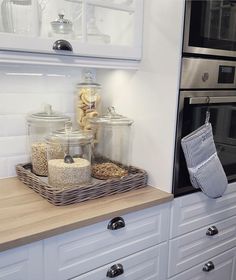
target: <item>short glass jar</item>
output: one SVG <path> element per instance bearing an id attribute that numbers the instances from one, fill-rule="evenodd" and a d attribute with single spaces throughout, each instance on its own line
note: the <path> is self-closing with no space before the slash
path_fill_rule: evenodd
<path id="1" fill-rule="evenodd" d="M 93 138 L 92 133 L 75 130 L 73 130 L 67 127 L 63 130 L 59 130 L 46 137 L 47 148 L 48 170 L 48 178 L 49 184 L 56 188 L 60 189 L 65 188 L 82 186 L 88 184 L 91 180 L 91 145 Z"/>
<path id="2" fill-rule="evenodd" d="M 110 107 L 107 111 L 107 114 L 96 118 L 90 119 L 90 122 L 94 135 L 96 135 L 96 139 L 94 142 L 92 156 L 92 176 L 98 179 L 103 179 L 120 178 L 124 176 L 128 175 L 129 164 L 130 158 L 131 144 L 130 140 L 131 128 L 133 121 L 123 116 L 116 113 L 114 107 Z"/>
<path id="3" fill-rule="evenodd" d="M 56 37 L 60 36 L 61 39 L 72 39 L 73 35 L 73 23 L 69 20 L 65 18 L 64 17 L 64 13 L 62 12 L 58 14 L 58 19 L 55 20 L 51 22 L 52 33 L 49 33 L 49 36 L 56 36 Z"/>
<path id="4" fill-rule="evenodd" d="M 70 117 L 57 112 L 53 112 L 51 105 L 45 105 L 44 111 L 28 115 L 27 119 L 28 129 L 29 148 L 31 159 L 33 172 L 37 175 L 42 176 L 48 176 L 47 156 L 47 152 L 46 148 L 45 137 L 55 130 L 62 129 L 65 125 L 66 122 L 70 121 Z"/>
<path id="5" fill-rule="evenodd" d="M 85 74 L 85 78 L 83 82 L 77 84 L 76 94 L 75 99 L 75 103 L 76 121 L 78 125 L 81 130 L 91 130 L 91 126 L 89 120 L 90 119 L 99 115 L 100 111 L 101 97 L 100 92 L 101 94 L 101 85 L 95 82 L 95 80 L 91 72 L 89 71 L 88 70 Z"/>

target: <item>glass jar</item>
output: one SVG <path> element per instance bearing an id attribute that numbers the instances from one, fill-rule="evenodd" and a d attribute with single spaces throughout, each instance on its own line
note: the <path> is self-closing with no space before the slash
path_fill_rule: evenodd
<path id="1" fill-rule="evenodd" d="M 75 103 L 76 121 L 78 125 L 81 130 L 91 130 L 91 126 L 89 122 L 89 119 L 96 117 L 99 115 L 101 99 L 100 95 L 101 89 L 101 85 L 95 82 L 95 81 L 92 74 L 89 70 L 85 75 L 85 80 L 77 85 Z"/>
<path id="2" fill-rule="evenodd" d="M 57 38 L 59 34 L 61 38 L 66 39 L 71 39 L 73 36 L 73 25 L 71 21 L 65 18 L 64 17 L 64 13 L 62 12 L 58 14 L 58 19 L 55 19 L 57 20 L 51 22 L 52 33 L 49 34 L 49 36 L 54 36 L 54 34 Z"/>
<path id="3" fill-rule="evenodd" d="M 1 6 L 2 21 L 5 33 L 6 32 L 21 34 L 35 36 L 39 36 L 40 33 L 41 23 L 42 8 L 38 0 L 3 0 Z"/>
<path id="4" fill-rule="evenodd" d="M 66 126 L 64 130 L 56 131 L 46 138 L 47 146 L 48 170 L 48 176 L 49 184 L 56 188 L 63 189 L 61 188 L 75 187 L 84 185 L 88 184 L 91 180 L 91 144 L 93 137 L 91 132 L 86 132 L 75 130 L 74 131 Z"/>
<path id="5" fill-rule="evenodd" d="M 30 114 L 27 118 L 28 128 L 29 148 L 30 152 L 33 171 L 36 175 L 43 176 L 48 176 L 47 155 L 45 139 L 45 136 L 49 135 L 51 132 L 60 129 L 64 127 L 66 122 L 70 121 L 70 117 L 61 114 L 53 111 L 51 105 L 45 105 L 44 111 L 36 113 Z"/>
<path id="6" fill-rule="evenodd" d="M 104 179 L 119 178 L 127 175 L 128 173 L 130 152 L 131 145 L 130 140 L 131 126 L 133 121 L 123 116 L 116 113 L 114 107 L 110 107 L 107 111 L 107 114 L 103 116 L 91 119 L 90 120 L 93 132 L 96 134 L 96 140 L 94 141 L 92 159 L 92 176 L 99 179 Z"/>

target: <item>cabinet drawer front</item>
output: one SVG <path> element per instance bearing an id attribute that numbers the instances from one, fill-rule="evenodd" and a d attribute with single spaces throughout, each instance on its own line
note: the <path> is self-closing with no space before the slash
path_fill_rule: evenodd
<path id="1" fill-rule="evenodd" d="M 106 276 L 108 271 L 113 266 L 118 264 L 122 266 L 123 270 L 123 273 L 113 279 L 126 280 L 141 280 L 145 279 L 152 280 L 162 280 L 166 279 L 167 263 L 167 243 L 162 244 L 145 250 L 137 253 L 125 258 L 116 261 L 116 262 L 112 263 L 90 272 L 77 277 L 72 280 L 89 280 L 94 279 L 98 280 L 111 279 Z"/>
<path id="2" fill-rule="evenodd" d="M 233 249 L 226 252 L 198 265 L 190 269 L 171 278 L 169 279 L 172 280 L 190 280 L 188 279 L 195 280 L 235 280 L 236 270 L 236 250 L 234 249 Z M 214 269 L 208 272 L 204 271 L 203 270 L 204 265 L 209 262 L 210 260 L 214 265 Z"/>
<path id="3" fill-rule="evenodd" d="M 213 225 L 218 229 L 218 234 L 211 236 L 207 236 L 206 233 L 209 227 L 209 226 L 200 229 L 190 233 L 174 239 L 170 241 L 169 276 L 172 276 L 185 270 L 190 268 L 199 263 L 236 246 L 236 215 L 226 220 L 219 222 Z"/>
<path id="4" fill-rule="evenodd" d="M 168 236 L 169 224 L 169 204 L 164 204 L 159 206 L 139 211 L 122 216 L 125 222 L 125 227 L 117 230 L 111 230 L 107 229 L 109 221 L 102 222 L 70 232 L 45 240 L 45 266 L 47 279 L 68 279 L 89 271 L 118 259 L 155 245 L 166 240 Z"/>
<path id="5" fill-rule="evenodd" d="M 171 226 L 170 237 L 172 238 L 194 230 L 200 228 L 205 225 L 211 224 L 229 217 L 236 215 L 236 183 L 234 183 L 229 185 L 227 190 L 225 194 L 220 198 L 216 199 L 211 199 L 202 193 L 196 193 L 178 198 L 173 201 L 171 212 Z"/>
<path id="6" fill-rule="evenodd" d="M 0 255 L 0 279 L 5 280 L 28 280 L 26 279 L 43 280 L 43 251 L 42 242 L 36 242 L 31 244 L 16 248 L 1 252 Z"/>

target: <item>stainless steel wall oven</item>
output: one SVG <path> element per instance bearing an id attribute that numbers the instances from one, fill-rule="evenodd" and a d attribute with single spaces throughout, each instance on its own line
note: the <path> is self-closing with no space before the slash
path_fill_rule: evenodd
<path id="1" fill-rule="evenodd" d="M 183 52 L 186 53 L 199 54 L 212 55 L 216 55 L 228 57 L 236 57 L 236 31 L 235 33 L 236 25 L 236 0 L 187 0 L 186 3 L 185 24 L 184 35 L 184 45 Z"/>
<path id="2" fill-rule="evenodd" d="M 217 152 L 227 176 L 229 182 L 236 181 L 236 80 L 235 76 L 236 62 L 232 61 L 196 58 L 182 58 L 182 72 L 179 97 L 178 115 L 176 135 L 173 184 L 173 190 L 174 196 L 178 196 L 190 193 L 196 191 L 191 185 L 181 146 L 181 139 L 194 130 L 204 124 L 207 109 L 210 109 L 210 119 L 213 129 L 214 139 L 216 144 Z"/>

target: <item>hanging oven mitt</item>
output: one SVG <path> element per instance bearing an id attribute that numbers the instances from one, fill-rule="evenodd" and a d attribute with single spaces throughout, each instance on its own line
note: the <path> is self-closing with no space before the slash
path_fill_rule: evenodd
<path id="1" fill-rule="evenodd" d="M 181 141 L 182 148 L 184 153 L 188 170 L 190 176 L 190 180 L 194 188 L 200 188 L 208 197 L 213 198 L 217 198 L 221 196 L 225 191 L 228 184 L 226 176 L 221 163 L 218 157 L 213 137 L 212 131 L 212 127 L 210 123 L 207 123 L 202 126 L 188 135 L 184 137 Z"/>

